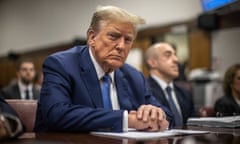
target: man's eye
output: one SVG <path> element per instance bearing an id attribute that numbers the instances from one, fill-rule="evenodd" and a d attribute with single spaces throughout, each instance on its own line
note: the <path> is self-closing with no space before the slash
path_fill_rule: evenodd
<path id="1" fill-rule="evenodd" d="M 125 38 L 125 40 L 127 43 L 131 43 L 133 40 L 130 38 Z"/>
<path id="2" fill-rule="evenodd" d="M 168 52 L 164 54 L 166 57 L 170 57 L 171 55 L 171 53 L 168 53 Z"/>
<path id="3" fill-rule="evenodd" d="M 115 34 L 109 34 L 110 39 L 115 40 L 119 37 Z"/>

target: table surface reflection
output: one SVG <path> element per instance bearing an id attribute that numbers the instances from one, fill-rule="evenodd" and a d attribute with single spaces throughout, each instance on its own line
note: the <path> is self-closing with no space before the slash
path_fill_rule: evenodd
<path id="1" fill-rule="evenodd" d="M 176 136 L 172 137 L 168 137 L 153 139 L 141 141 L 137 141 L 132 139 L 127 139 L 115 138 L 95 136 L 90 134 L 74 133 L 27 133 L 20 137 L 19 139 L 8 141 L 2 142 L 7 144 L 16 143 L 24 143 L 33 144 L 31 143 L 43 144 L 47 143 L 48 144 L 61 144 L 66 143 L 75 144 L 113 144 L 111 143 L 118 144 L 240 144 L 240 129 L 230 129 L 218 128 L 196 127 L 184 127 L 183 129 L 195 130 L 199 130 L 210 131 L 210 133 L 206 134 L 188 135 Z"/>

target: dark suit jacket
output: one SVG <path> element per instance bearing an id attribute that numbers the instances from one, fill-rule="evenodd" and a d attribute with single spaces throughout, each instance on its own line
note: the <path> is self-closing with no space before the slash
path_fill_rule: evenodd
<path id="1" fill-rule="evenodd" d="M 114 80 L 115 78 L 118 99 L 121 110 L 108 110 L 103 108 L 102 98 L 100 85 L 95 68 L 90 58 L 89 49 L 87 46 L 79 46 L 68 50 L 54 54 L 47 58 L 44 63 L 43 66 L 44 79 L 41 91 L 40 100 L 38 106 L 35 127 L 35 132 L 54 131 L 75 132 L 104 131 L 122 131 L 123 110 L 136 110 L 142 104 L 152 104 L 157 106 L 161 106 L 151 94 L 147 87 L 145 78 L 141 73 L 130 66 L 126 64 L 115 71 Z M 171 114 L 166 110 L 165 110 L 169 118 Z"/>
<path id="2" fill-rule="evenodd" d="M 4 98 L 7 99 L 21 99 L 19 85 L 18 87 L 18 83 L 15 83 L 15 84 L 8 86 L 2 89 L 3 95 Z M 32 93 L 33 91 L 33 99 L 38 99 L 39 95 L 40 95 L 40 91 L 33 86 Z"/>
<path id="3" fill-rule="evenodd" d="M 3 99 L 3 95 L 1 91 L 0 93 L 0 113 L 7 113 L 12 115 L 18 117 L 18 116 L 15 110 Z"/>
<path id="4" fill-rule="evenodd" d="M 23 133 L 24 131 L 24 127 L 22 123 L 21 123 L 18 115 L 14 109 L 3 99 L 3 95 L 1 91 L 0 92 L 0 114 L 1 114 L 8 120 L 12 122 L 8 124 L 11 128 L 11 135 L 8 136 L 8 138 L 13 138 L 17 137 Z M 16 127 L 18 127 L 21 129 L 16 129 Z"/>
<path id="5" fill-rule="evenodd" d="M 186 123 L 188 118 L 191 117 L 195 116 L 194 103 L 193 105 L 192 95 L 186 90 L 182 88 L 174 83 L 174 91 L 176 95 L 178 102 L 180 106 L 181 112 L 182 112 L 183 122 Z M 151 77 L 149 77 L 148 80 L 150 88 L 153 94 L 159 102 L 170 110 L 170 108 L 167 100 L 164 94 L 164 92 L 160 85 Z"/>
<path id="6" fill-rule="evenodd" d="M 231 116 L 235 114 L 236 115 L 240 115 L 240 107 L 236 102 L 233 97 L 234 96 L 229 95 L 228 96 L 224 96 L 218 99 L 215 104 L 214 109 L 216 113 L 218 112 L 223 116 Z"/>

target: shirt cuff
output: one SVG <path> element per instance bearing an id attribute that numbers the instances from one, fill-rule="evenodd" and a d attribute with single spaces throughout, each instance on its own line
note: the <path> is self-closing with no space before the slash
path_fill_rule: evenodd
<path id="1" fill-rule="evenodd" d="M 128 111 L 126 110 L 124 110 L 123 115 L 123 132 L 128 132 Z"/>

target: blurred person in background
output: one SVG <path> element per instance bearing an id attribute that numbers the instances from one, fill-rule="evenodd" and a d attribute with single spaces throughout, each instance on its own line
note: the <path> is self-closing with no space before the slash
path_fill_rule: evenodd
<path id="1" fill-rule="evenodd" d="M 215 104 L 214 109 L 216 113 L 217 116 L 227 116 L 240 115 L 240 64 L 235 64 L 231 66 L 230 66 L 225 73 L 223 83 L 224 96 L 218 99 Z"/>
<path id="2" fill-rule="evenodd" d="M 189 117 L 195 116 L 195 112 L 191 93 L 179 85 L 175 84 L 174 79 L 179 76 L 178 61 L 175 50 L 170 43 L 155 43 L 147 49 L 145 56 L 145 62 L 150 74 L 148 80 L 150 88 L 153 94 L 159 102 L 171 110 L 174 118 L 174 126 L 183 126 L 186 122 Z"/>
<path id="3" fill-rule="evenodd" d="M 30 59 L 20 59 L 17 64 L 17 79 L 16 83 L 13 83 L 6 87 L 5 87 L 2 89 L 3 93 L 3 97 L 6 99 L 37 99 L 40 94 L 40 91 L 35 87 L 34 82 L 35 75 L 36 75 L 34 62 Z"/>
<path id="4" fill-rule="evenodd" d="M 174 80 L 174 81 L 178 81 L 182 82 L 187 81 L 186 75 L 185 74 L 185 70 L 187 66 L 187 61 L 183 62 L 185 63 L 180 63 L 180 61 L 178 61 L 177 65 L 178 63 L 178 68 L 179 74 L 178 75 Z M 174 50 L 177 56 L 177 49 L 176 45 L 172 43 L 168 43 L 170 46 L 171 44 L 171 46 Z"/>

